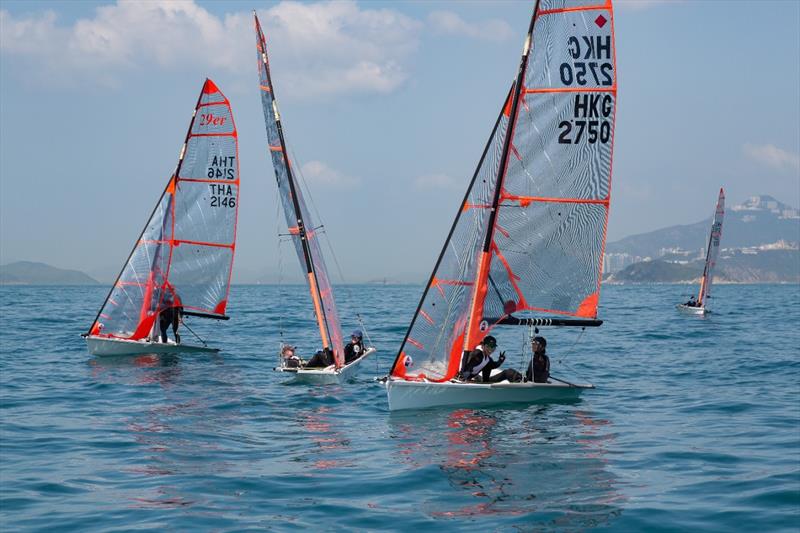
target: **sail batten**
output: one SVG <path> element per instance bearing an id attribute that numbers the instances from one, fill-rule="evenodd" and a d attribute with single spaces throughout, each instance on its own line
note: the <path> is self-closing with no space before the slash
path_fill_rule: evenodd
<path id="1" fill-rule="evenodd" d="M 156 318 L 167 307 L 182 307 L 201 316 L 215 317 L 224 315 L 229 293 L 235 247 L 239 192 L 238 146 L 236 128 L 228 101 L 211 80 L 206 80 L 196 104 L 174 173 L 170 178 L 148 220 L 89 331 L 89 335 L 111 338 L 138 340 L 151 337 Z M 208 133 L 224 135 L 234 140 L 222 142 L 209 137 Z M 215 106 L 214 114 L 205 110 L 198 112 L 206 103 Z M 197 174 L 221 179 L 193 179 Z"/>
<path id="2" fill-rule="evenodd" d="M 344 346 L 336 304 L 315 225 L 294 176 L 293 167 L 288 152 L 271 76 L 265 38 L 258 17 L 254 15 L 257 41 L 257 48 L 262 105 L 267 133 L 268 149 L 273 165 L 286 221 L 301 265 L 304 269 L 323 347 L 330 348 L 333 352 L 337 368 L 344 364 Z"/>
<path id="3" fill-rule="evenodd" d="M 515 313 L 525 311 L 571 317 L 558 319 L 562 325 L 597 325 L 602 263 L 611 193 L 611 166 L 616 105 L 616 65 L 613 38 L 613 13 L 610 0 L 541 0 L 536 3 L 514 83 L 476 171 L 479 180 L 473 179 L 405 339 L 396 359 L 391 375 L 405 379 L 450 380 L 458 370 L 463 351 L 472 349 L 494 326 L 507 323 Z M 454 280 L 458 283 L 448 285 L 437 280 Z"/>

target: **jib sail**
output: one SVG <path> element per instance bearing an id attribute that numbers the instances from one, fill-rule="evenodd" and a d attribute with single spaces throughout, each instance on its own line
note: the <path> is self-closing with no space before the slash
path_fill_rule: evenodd
<path id="1" fill-rule="evenodd" d="M 458 372 L 463 351 L 474 348 L 493 327 L 516 312 L 535 312 L 590 319 L 596 318 L 610 199 L 611 169 L 617 84 L 611 0 L 540 0 L 535 7 L 517 76 L 496 123 L 450 233 L 392 369 L 394 377 L 448 381 Z"/>
<path id="2" fill-rule="evenodd" d="M 333 351 L 337 367 L 344 365 L 343 342 L 338 314 L 332 288 L 323 257 L 318 231 L 303 198 L 300 187 L 296 180 L 288 153 L 271 77 L 265 38 L 258 19 L 256 15 L 255 21 L 261 96 L 269 147 L 282 204 L 288 227 L 301 265 L 304 270 L 314 308 L 323 347 Z"/>
<path id="3" fill-rule="evenodd" d="M 229 102 L 212 81 L 207 79 L 202 88 L 176 168 L 89 332 L 93 336 L 138 340 L 148 337 L 160 312 L 169 307 L 181 306 L 188 313 L 225 319 L 235 247 L 239 192 L 239 170 L 237 133 Z"/>

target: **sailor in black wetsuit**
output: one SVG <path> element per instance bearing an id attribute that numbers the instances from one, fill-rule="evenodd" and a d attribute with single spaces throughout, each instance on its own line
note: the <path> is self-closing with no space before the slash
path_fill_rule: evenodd
<path id="1" fill-rule="evenodd" d="M 475 381 L 485 383 L 496 383 L 505 380 L 512 382 L 517 382 L 521 381 L 521 374 L 513 369 L 506 369 L 492 376 L 491 371 L 501 366 L 505 360 L 504 352 L 501 352 L 496 362 L 490 357 L 497 345 L 496 339 L 492 336 L 486 336 L 478 347 L 463 356 L 461 377 L 466 381 Z"/>
<path id="2" fill-rule="evenodd" d="M 691 307 L 699 307 L 699 305 L 693 294 L 685 305 Z"/>
<path id="3" fill-rule="evenodd" d="M 362 356 L 365 350 L 363 344 L 363 335 L 361 330 L 352 331 L 351 340 L 344 348 L 345 364 L 349 364 Z"/>
<path id="4" fill-rule="evenodd" d="M 537 335 L 532 341 L 532 346 L 533 356 L 526 372 L 526 381 L 532 381 L 538 383 L 548 383 L 550 367 L 550 362 L 549 358 L 546 354 L 546 338 Z"/>
<path id="5" fill-rule="evenodd" d="M 162 343 L 168 343 L 167 330 L 171 324 L 176 344 L 180 344 L 180 336 L 177 332 L 181 317 L 182 308 L 174 306 L 173 302 L 167 302 L 168 307 L 161 311 L 159 316 L 160 338 Z"/>
<path id="6" fill-rule="evenodd" d="M 325 348 L 315 353 L 315 354 L 305 365 L 306 368 L 315 367 L 327 367 L 334 363 L 334 358 L 333 353 L 330 348 Z"/>

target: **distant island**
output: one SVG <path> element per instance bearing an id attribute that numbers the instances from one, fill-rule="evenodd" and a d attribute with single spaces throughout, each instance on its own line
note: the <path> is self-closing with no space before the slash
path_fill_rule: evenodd
<path id="1" fill-rule="evenodd" d="M 100 283 L 86 274 L 76 270 L 69 270 L 57 268 L 40 262 L 20 261 L 0 266 L 0 285 L 96 285 Z"/>
<path id="2" fill-rule="evenodd" d="M 723 227 L 721 250 L 715 275 L 715 282 L 742 283 L 800 283 L 800 211 L 769 196 L 753 196 L 743 203 L 727 208 Z M 699 281 L 704 267 L 705 249 L 711 222 L 710 218 L 694 224 L 674 226 L 642 234 L 630 236 L 607 245 L 604 261 L 604 281 L 608 283 L 693 283 Z"/>

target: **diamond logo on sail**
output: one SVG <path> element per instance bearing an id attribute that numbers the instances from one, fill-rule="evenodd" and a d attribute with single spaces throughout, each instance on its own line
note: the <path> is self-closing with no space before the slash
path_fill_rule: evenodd
<path id="1" fill-rule="evenodd" d="M 601 28 L 606 24 L 607 20 L 602 14 L 595 19 L 595 23 Z"/>

